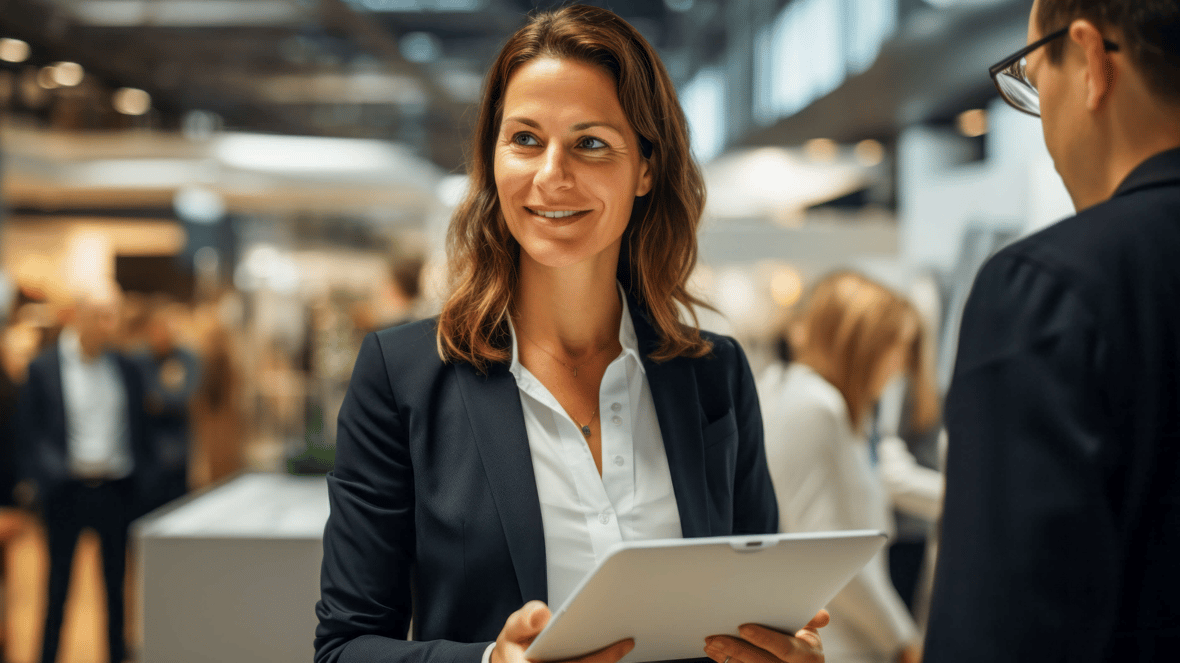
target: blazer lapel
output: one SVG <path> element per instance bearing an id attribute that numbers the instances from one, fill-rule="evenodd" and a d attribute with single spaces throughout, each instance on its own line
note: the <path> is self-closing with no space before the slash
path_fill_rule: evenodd
<path id="1" fill-rule="evenodd" d="M 702 419 L 695 374 L 689 361 L 680 358 L 658 363 L 648 357 L 658 347 L 659 338 L 644 312 L 632 298 L 629 302 L 637 338 L 663 439 L 680 517 L 683 536 L 687 538 L 707 536 L 711 533 L 708 511 Z"/>
<path id="2" fill-rule="evenodd" d="M 70 415 L 65 411 L 62 372 L 62 358 L 59 344 L 55 343 L 52 351 L 48 356 L 49 360 L 46 365 L 46 394 L 50 399 L 51 412 L 56 420 L 56 427 L 59 433 L 53 436 L 53 441 L 61 445 L 61 450 L 65 450 L 67 446 L 67 424 L 66 419 Z"/>
<path id="3" fill-rule="evenodd" d="M 519 393 L 515 380 L 505 364 L 492 365 L 487 376 L 481 375 L 470 364 L 456 364 L 460 388 L 472 430 L 504 531 L 523 600 L 548 600 L 544 537 L 540 506 Z"/>

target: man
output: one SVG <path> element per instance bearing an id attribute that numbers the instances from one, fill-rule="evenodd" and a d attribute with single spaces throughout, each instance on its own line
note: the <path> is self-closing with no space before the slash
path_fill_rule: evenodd
<path id="1" fill-rule="evenodd" d="M 949 449 L 943 530 L 926 651 L 927 661 L 1142 661 L 1175 659 L 1180 648 L 1180 20 L 1178 0 L 1036 0 L 1031 11 L 1025 66 L 1017 55 L 992 70 L 1005 99 L 1025 112 L 1041 114 L 1046 144 L 1079 214 L 1000 251 L 980 271 L 964 314 L 956 368 L 946 407 Z"/>
<path id="2" fill-rule="evenodd" d="M 158 301 L 153 303 L 146 324 L 146 349 L 131 358 L 139 370 L 145 391 L 145 407 L 152 436 L 152 446 L 159 463 L 155 495 L 149 496 L 148 508 L 153 508 L 181 497 L 188 492 L 188 464 L 191 433 L 190 429 L 189 406 L 200 383 L 199 362 L 195 354 L 176 344 L 175 320 L 176 305 Z"/>
<path id="3" fill-rule="evenodd" d="M 143 389 L 135 368 L 125 359 L 110 352 L 119 325 L 118 293 L 86 294 L 76 302 L 71 319 L 56 344 L 32 361 L 20 400 L 30 473 L 37 483 L 47 533 L 50 564 L 47 611 L 43 636 L 42 663 L 53 663 L 56 658 L 75 545 L 83 528 L 94 528 L 100 539 L 108 612 L 109 662 L 124 661 L 124 608 L 123 595 L 128 527 L 154 477 L 143 415 Z"/>

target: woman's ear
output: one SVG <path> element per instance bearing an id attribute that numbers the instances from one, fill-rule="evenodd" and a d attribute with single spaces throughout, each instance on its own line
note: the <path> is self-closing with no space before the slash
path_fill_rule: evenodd
<path id="1" fill-rule="evenodd" d="M 640 173 L 637 184 L 635 196 L 640 197 L 647 195 L 652 190 L 652 174 L 649 158 L 641 158 L 640 163 Z"/>

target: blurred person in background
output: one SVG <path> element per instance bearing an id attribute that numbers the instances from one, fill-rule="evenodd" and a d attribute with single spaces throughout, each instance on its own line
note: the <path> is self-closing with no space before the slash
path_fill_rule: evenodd
<path id="1" fill-rule="evenodd" d="M 991 69 L 1006 102 L 1041 118 L 1046 146 L 1079 213 L 1001 250 L 979 272 L 963 315 L 956 364 L 945 410 L 949 437 L 942 536 L 926 649 L 929 661 L 1157 661 L 1173 659 L 1180 648 L 1180 347 L 1180 57 L 1180 3 L 1175 0 L 1037 0 L 1030 11 L 1027 46 Z"/>
<path id="2" fill-rule="evenodd" d="M 852 272 L 838 272 L 818 281 L 790 335 L 795 361 L 770 365 L 758 381 L 766 424 L 766 453 L 778 501 L 781 532 L 870 529 L 895 534 L 893 504 L 880 478 L 866 433 L 868 419 L 887 384 L 905 374 L 913 384 L 916 426 L 935 424 L 939 411 L 932 373 L 925 360 L 923 323 L 917 311 L 907 300 L 868 278 Z M 828 605 L 832 621 L 824 633 L 825 651 L 833 661 L 862 662 L 913 661 L 920 660 L 919 630 L 890 580 L 886 550 L 881 551 Z"/>
<path id="3" fill-rule="evenodd" d="M 195 489 L 229 477 L 241 469 L 244 463 L 245 420 L 242 410 L 244 386 L 241 345 L 241 314 L 240 299 L 235 291 L 227 291 L 197 305 L 193 313 L 194 332 L 201 368 L 201 380 L 193 399 L 192 420 L 197 451 L 193 456 L 192 480 Z"/>
<path id="4" fill-rule="evenodd" d="M 16 381 L 8 369 L 10 365 L 6 358 L 7 344 L 0 344 L 0 661 L 4 661 L 4 655 L 7 645 L 7 583 L 9 572 L 7 566 L 8 556 L 7 552 L 8 542 L 20 534 L 26 521 L 23 515 L 16 507 L 21 506 L 17 497 L 17 483 L 23 477 L 18 468 L 16 422 L 18 389 Z M 11 296 L 0 296 L 0 310 L 10 314 Z M 6 331 L 13 316 L 5 314 L 0 321 Z M 11 294 L 11 286 L 0 273 L 0 279 L 5 282 L 7 292 Z"/>
<path id="5" fill-rule="evenodd" d="M 158 297 L 149 306 L 144 324 L 146 347 L 130 357 L 140 372 L 145 392 L 144 407 L 158 465 L 157 493 L 149 497 L 148 510 L 183 496 L 188 490 L 189 459 L 191 439 L 190 422 L 190 405 L 200 384 L 200 364 L 197 355 L 177 342 L 177 326 L 180 321 L 180 305 Z"/>
<path id="6" fill-rule="evenodd" d="M 144 392 L 139 373 L 130 361 L 112 351 L 119 326 L 120 295 L 113 285 L 101 291 L 88 292 L 76 298 L 57 343 L 32 361 L 20 397 L 21 439 L 36 488 L 48 537 L 49 565 L 48 599 L 43 638 L 42 663 L 55 663 L 76 542 L 83 528 L 92 527 L 100 538 L 104 583 L 106 587 L 109 661 L 120 662 L 124 657 L 124 582 L 129 521 L 142 512 L 143 499 L 150 494 L 156 470 L 143 411 Z"/>
<path id="7" fill-rule="evenodd" d="M 633 27 L 608 10 L 576 5 L 536 14 L 508 40 L 489 73 L 473 143 L 470 193 L 456 211 L 448 233 L 453 289 L 440 317 L 367 335 L 340 415 L 335 469 L 328 477 L 331 512 L 325 528 L 315 661 L 440 661 L 524 663 L 524 649 L 549 621 L 549 605 L 560 605 L 614 544 L 626 540 L 778 532 L 777 507 L 765 460 L 757 396 L 745 354 L 736 342 L 684 322 L 681 309 L 701 303 L 685 289 L 696 258 L 696 234 L 704 202 L 703 180 L 690 155 L 687 124 L 671 81 L 653 48 Z M 764 663 L 824 660 L 816 628 L 827 622 L 823 612 L 795 637 L 753 625 L 732 625 L 743 637 L 717 636 L 699 644 L 716 663 Z M 576 660 L 613 663 L 631 650 L 629 640 Z"/>

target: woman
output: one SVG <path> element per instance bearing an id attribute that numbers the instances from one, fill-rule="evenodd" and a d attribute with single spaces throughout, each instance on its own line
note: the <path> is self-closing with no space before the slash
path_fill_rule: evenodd
<path id="1" fill-rule="evenodd" d="M 781 530 L 787 532 L 870 529 L 893 533 L 892 505 L 875 470 L 864 428 L 871 410 L 890 381 L 904 373 L 912 380 L 916 406 L 915 421 L 919 427 L 933 423 L 937 415 L 937 398 L 926 362 L 921 316 L 909 302 L 867 278 L 851 272 L 838 272 L 818 282 L 793 332 L 794 363 L 772 365 L 758 382 L 767 416 L 767 457 L 778 500 Z M 833 621 L 824 634 L 825 649 L 834 661 L 909 661 L 918 659 L 918 631 L 908 611 L 891 583 L 883 550 L 828 605 Z"/>
<path id="2" fill-rule="evenodd" d="M 702 179 L 689 154 L 686 123 L 667 74 L 651 46 L 630 26 L 607 10 L 575 6 L 536 15 L 503 48 L 489 74 L 475 131 L 469 195 L 455 213 L 448 236 L 453 288 L 439 318 L 370 334 L 364 341 L 340 416 L 335 471 L 329 478 L 331 516 L 326 527 L 316 661 L 447 661 L 516 663 L 550 617 L 546 605 L 560 604 L 614 543 L 633 539 L 777 532 L 777 509 L 765 462 L 757 395 L 745 356 L 733 340 L 705 333 L 681 321 L 680 309 L 699 304 L 684 288 L 696 258 L 695 234 L 704 200 Z M 796 638 L 754 626 L 700 645 L 718 663 L 823 660 L 816 629 L 827 619 L 823 612 Z M 593 663 L 615 663 L 633 646 L 628 640 L 581 659 Z M 413 616 L 413 642 L 404 640 Z"/>

